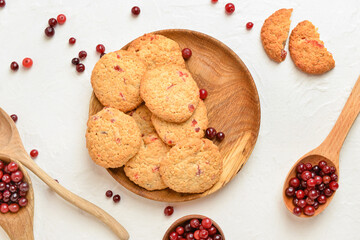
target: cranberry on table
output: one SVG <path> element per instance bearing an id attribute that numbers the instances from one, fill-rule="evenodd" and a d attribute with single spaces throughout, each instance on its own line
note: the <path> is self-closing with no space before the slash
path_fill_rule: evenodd
<path id="1" fill-rule="evenodd" d="M 175 209 L 171 206 L 167 206 L 164 210 L 165 217 L 166 216 L 171 216 L 173 214 L 174 210 Z"/>
<path id="2" fill-rule="evenodd" d="M 182 55 L 185 60 L 187 60 L 192 56 L 192 52 L 191 49 L 187 48 L 184 48 L 182 51 Z"/>
<path id="3" fill-rule="evenodd" d="M 31 68 L 33 64 L 33 60 L 30 58 L 24 58 L 22 62 L 22 65 L 26 68 Z"/>
<path id="4" fill-rule="evenodd" d="M 0 0 L 0 6 L 1 8 L 5 7 L 6 3 L 5 0 Z"/>
<path id="5" fill-rule="evenodd" d="M 216 135 L 216 137 L 218 141 L 222 141 L 225 137 L 225 134 L 222 132 L 218 132 Z"/>
<path id="6" fill-rule="evenodd" d="M 120 202 L 121 198 L 120 195 L 116 194 L 118 195 L 114 195 L 113 200 L 116 204 L 117 203 Z"/>
<path id="7" fill-rule="evenodd" d="M 46 28 L 44 32 L 46 33 L 44 34 L 48 37 L 50 37 L 54 36 L 55 33 L 55 29 L 52 27 L 50 26 Z"/>
<path id="8" fill-rule="evenodd" d="M 80 59 L 78 58 L 73 58 L 72 61 L 73 66 L 74 65 L 78 65 L 80 63 Z"/>
<path id="9" fill-rule="evenodd" d="M 211 0 L 212 3 L 217 3 L 219 1 L 217 0 Z"/>
<path id="10" fill-rule="evenodd" d="M 102 44 L 98 44 L 96 47 L 96 51 L 101 54 L 105 52 L 105 46 Z"/>
<path id="11" fill-rule="evenodd" d="M 228 3 L 225 5 L 225 9 L 226 13 L 231 14 L 235 11 L 235 7 L 234 4 L 230 3 Z"/>
<path id="12" fill-rule="evenodd" d="M 81 60 L 85 59 L 87 56 L 87 52 L 83 50 L 84 51 L 80 51 L 78 55 Z"/>
<path id="13" fill-rule="evenodd" d="M 215 129 L 211 127 L 209 128 L 207 128 L 205 134 L 207 138 L 211 140 L 214 139 L 217 133 Z"/>
<path id="14" fill-rule="evenodd" d="M 85 71 L 85 65 L 80 63 L 81 64 L 76 65 L 76 71 L 80 73 Z"/>
<path id="15" fill-rule="evenodd" d="M 111 190 L 107 190 L 109 191 L 106 191 L 105 195 L 107 196 L 105 197 L 111 198 L 113 196 L 113 192 Z"/>
<path id="16" fill-rule="evenodd" d="M 205 100 L 206 99 L 208 94 L 207 90 L 203 89 L 200 89 L 199 92 L 200 99 Z"/>
<path id="17" fill-rule="evenodd" d="M 140 14 L 140 8 L 138 6 L 134 6 L 131 10 L 132 14 L 136 15 L 136 16 Z"/>
<path id="18" fill-rule="evenodd" d="M 37 157 L 39 153 L 38 154 L 38 150 L 34 149 L 30 151 L 30 155 L 32 158 L 36 158 Z"/>
<path id="19" fill-rule="evenodd" d="M 11 70 L 16 71 L 19 69 L 19 66 L 17 62 L 13 61 L 10 65 Z"/>
<path id="20" fill-rule="evenodd" d="M 253 28 L 254 24 L 252 22 L 248 22 L 246 25 L 246 29 L 249 30 L 251 30 Z"/>
<path id="21" fill-rule="evenodd" d="M 49 26 L 54 27 L 57 25 L 57 20 L 54 18 L 50 18 L 48 21 Z"/>
<path id="22" fill-rule="evenodd" d="M 57 22 L 61 25 L 65 23 L 66 21 L 66 16 L 63 14 L 59 14 L 57 17 Z"/>
<path id="23" fill-rule="evenodd" d="M 70 37 L 72 38 L 69 38 L 69 44 L 72 45 L 76 43 L 76 39 L 74 37 Z"/>

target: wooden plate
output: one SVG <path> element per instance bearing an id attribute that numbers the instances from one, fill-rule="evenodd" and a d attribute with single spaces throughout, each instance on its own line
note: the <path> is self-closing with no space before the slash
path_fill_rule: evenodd
<path id="1" fill-rule="evenodd" d="M 129 190 L 139 195 L 152 200 L 167 202 L 178 202 L 191 200 L 206 196 L 215 192 L 227 184 L 239 171 L 246 162 L 250 155 L 253 149 L 257 139 L 260 125 L 260 105 L 257 90 L 251 75 L 247 68 L 240 58 L 229 48 L 219 41 L 205 34 L 189 30 L 176 29 L 158 31 L 153 33 L 161 34 L 179 43 L 181 48 L 189 47 L 192 51 L 192 56 L 186 63 L 187 67 L 192 74 L 199 87 L 208 90 L 208 96 L 204 103 L 208 110 L 209 126 L 225 133 L 226 137 L 221 143 L 217 143 L 224 162 L 224 168 L 219 181 L 212 188 L 201 194 L 186 194 L 178 193 L 168 189 L 156 191 L 148 191 L 138 186 L 127 178 L 122 168 L 112 169 L 108 169 L 108 172 L 121 184 Z M 102 109 L 103 107 L 93 93 L 91 97 L 90 104 L 89 115 L 93 115 Z M 127 49 L 128 45 L 122 48 Z"/>

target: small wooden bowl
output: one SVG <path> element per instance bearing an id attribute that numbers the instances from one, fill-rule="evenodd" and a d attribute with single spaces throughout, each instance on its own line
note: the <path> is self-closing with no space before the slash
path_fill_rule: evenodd
<path id="1" fill-rule="evenodd" d="M 215 142 L 218 144 L 224 165 L 220 179 L 214 186 L 203 193 L 199 194 L 188 194 L 178 193 L 169 189 L 154 191 L 149 191 L 138 186 L 128 179 L 124 172 L 123 168 L 107 169 L 111 176 L 126 188 L 136 194 L 152 200 L 167 202 L 180 202 L 187 201 L 203 197 L 216 192 L 224 186 L 238 173 L 249 157 L 255 145 L 258 135 L 260 124 L 260 106 L 259 99 L 256 87 L 252 77 L 245 65 L 237 55 L 229 48 L 219 41 L 205 34 L 189 30 L 175 29 L 157 31 L 154 33 L 163 35 L 178 42 L 181 48 L 189 47 L 192 51 L 192 55 L 190 59 L 186 61 L 187 67 L 192 74 L 200 89 L 203 88 L 208 91 L 208 97 L 204 102 L 208 110 L 209 126 L 225 133 L 226 137 L 221 143 Z M 90 116 L 100 111 L 103 107 L 93 92 L 90 100 L 89 113 Z M 129 44 L 122 48 L 127 49 Z"/>
<path id="2" fill-rule="evenodd" d="M 200 215 L 187 215 L 175 221 L 168 229 L 164 235 L 163 240 L 169 240 L 169 236 L 171 232 L 175 231 L 176 227 L 183 224 L 185 222 L 195 218 L 199 219 L 203 219 L 207 217 L 206 216 Z M 217 229 L 219 234 L 221 235 L 223 240 L 225 240 L 225 238 L 224 234 L 222 230 L 216 222 L 210 218 L 212 222 L 212 223 L 216 228 Z"/>

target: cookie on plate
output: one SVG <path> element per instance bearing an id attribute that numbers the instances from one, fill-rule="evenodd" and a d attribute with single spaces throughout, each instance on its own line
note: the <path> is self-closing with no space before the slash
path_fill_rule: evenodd
<path id="1" fill-rule="evenodd" d="M 154 115 L 153 114 L 151 119 L 156 131 L 163 141 L 167 144 L 171 146 L 175 145 L 182 139 L 192 137 L 196 138 L 200 138 L 204 137 L 205 131 L 208 126 L 208 122 L 207 111 L 206 107 L 203 101 L 200 100 L 199 104 L 194 113 L 188 120 L 182 123 L 175 123 L 167 122 Z"/>
<path id="2" fill-rule="evenodd" d="M 98 99 L 104 106 L 116 108 L 124 112 L 126 112 L 134 109 L 142 103 L 139 91 L 140 91 L 140 82 L 147 69 L 146 64 L 138 57 L 133 53 L 122 50 L 117 51 L 106 54 L 97 62 L 92 72 L 91 83 L 95 94 Z"/>
<path id="3" fill-rule="evenodd" d="M 140 131 L 134 119 L 133 118 L 114 108 L 105 108 L 93 116 L 90 116 L 87 124 L 86 143 L 90 156 L 95 163 L 105 168 L 114 168 L 121 167 L 139 151 L 141 142 L 141 136 Z"/>
<path id="4" fill-rule="evenodd" d="M 144 142 L 140 148 L 139 152 L 130 160 L 126 164 L 124 168 L 125 173 L 129 179 L 138 185 L 150 191 L 155 190 L 159 190 L 167 188 L 160 175 L 159 171 L 161 159 L 165 157 L 170 148 L 165 144 L 162 141 L 156 133 L 148 135 L 143 138 Z"/>
<path id="5" fill-rule="evenodd" d="M 160 66 L 172 64 L 178 65 L 185 68 L 185 64 L 180 47 L 178 43 L 162 35 L 148 33 L 138 38 L 131 42 L 128 48 L 128 51 L 135 53 L 142 59 L 147 63 L 149 69 L 153 69 Z"/>
<path id="6" fill-rule="evenodd" d="M 174 191 L 184 193 L 201 193 L 212 187 L 219 179 L 222 172 L 223 163 L 217 146 L 207 139 L 189 138 L 181 141 L 170 150 L 165 158 L 161 161 L 160 168 L 160 174 L 165 184 Z"/>
<path id="7" fill-rule="evenodd" d="M 150 111 L 146 106 L 146 105 L 143 104 L 139 106 L 139 107 L 132 111 L 128 113 L 129 115 L 133 117 L 137 124 L 139 128 L 142 135 L 143 136 L 145 136 L 151 134 L 156 133 L 156 132 L 151 120 L 152 113 Z"/>
<path id="8" fill-rule="evenodd" d="M 312 74 L 321 74 L 327 72 L 335 67 L 335 62 L 332 55 L 324 46 L 324 42 L 320 40 L 320 36 L 315 27 L 310 21 L 305 20 L 305 21 L 299 23 L 292 31 L 289 42 L 289 49 L 291 57 L 296 66 L 301 70 L 307 73 Z"/>
<path id="9" fill-rule="evenodd" d="M 142 98 L 151 112 L 167 122 L 183 122 L 189 119 L 194 112 L 199 102 L 199 89 L 196 83 L 193 79 L 189 71 L 176 65 L 170 65 L 164 66 L 146 72 L 141 82 L 140 90 L 140 94 Z"/>
<path id="10" fill-rule="evenodd" d="M 291 23 L 290 19 L 293 9 L 280 9 L 274 13 L 268 18 L 265 21 L 262 27 L 261 32 L 261 40 L 265 51 L 269 57 L 271 59 L 276 62 L 281 62 L 285 60 L 287 54 L 284 49 L 288 35 L 290 27 L 290 23 Z"/>

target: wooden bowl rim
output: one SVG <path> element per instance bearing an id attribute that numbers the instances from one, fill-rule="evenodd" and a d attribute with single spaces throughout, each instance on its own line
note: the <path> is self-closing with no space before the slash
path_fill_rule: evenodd
<path id="1" fill-rule="evenodd" d="M 241 67 L 241 68 L 245 73 L 249 84 L 251 85 L 253 93 L 252 95 L 256 101 L 256 109 L 258 120 L 256 123 L 255 132 L 254 130 L 250 130 L 252 134 L 254 143 L 249 150 L 249 154 L 242 166 L 245 165 L 248 160 L 249 159 L 257 141 L 260 129 L 261 115 L 260 101 L 259 96 L 253 77 L 244 63 L 240 58 L 233 50 L 223 43 L 215 38 L 203 33 L 196 31 L 185 29 L 164 29 L 160 30 L 151 32 L 153 34 L 161 34 L 165 35 L 170 32 L 177 32 L 190 33 L 198 36 L 201 38 L 206 38 L 213 42 L 221 48 L 225 49 L 231 56 Z M 108 173 L 118 182 L 125 188 L 129 190 L 135 194 L 151 200 L 165 202 L 182 202 L 189 201 L 204 197 L 212 194 L 216 192 L 221 189 L 234 178 L 241 169 L 241 167 L 238 172 L 229 178 L 230 179 L 226 182 L 219 188 L 207 194 L 206 193 L 213 188 L 211 188 L 203 193 L 193 194 L 182 194 L 188 197 L 185 199 L 174 200 L 162 199 L 158 199 L 147 194 L 140 194 L 138 190 L 134 187 L 130 187 L 115 178 L 116 174 L 111 169 L 107 169 Z M 92 101 L 93 97 L 96 98 L 96 97 L 93 91 L 92 94 L 89 106 L 90 108 Z M 123 47 L 120 49 L 126 50 L 129 45 L 134 39 Z M 145 189 L 140 187 L 144 191 L 151 192 L 155 192 L 157 191 L 149 191 Z M 89 107 L 89 116 L 91 110 Z M 132 184 L 135 185 L 135 183 Z"/>
<path id="2" fill-rule="evenodd" d="M 208 218 L 212 221 L 212 223 L 216 228 L 222 237 L 223 240 L 225 240 L 225 236 L 222 230 L 218 224 L 211 218 L 203 215 L 195 214 L 191 214 L 182 217 L 173 222 L 170 226 L 165 233 L 163 237 L 163 240 L 168 240 L 169 238 L 169 234 L 173 231 L 175 231 L 175 229 L 178 225 L 182 224 L 187 221 L 192 219 L 195 218 L 201 219 Z"/>

